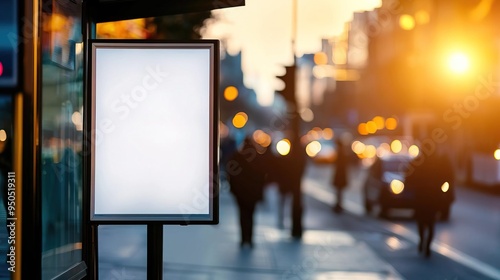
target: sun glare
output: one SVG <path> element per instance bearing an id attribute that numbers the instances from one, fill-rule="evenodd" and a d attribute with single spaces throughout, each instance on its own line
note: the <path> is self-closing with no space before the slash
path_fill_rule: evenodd
<path id="1" fill-rule="evenodd" d="M 470 62 L 468 57 L 466 54 L 458 52 L 454 52 L 456 53 L 451 54 L 448 59 L 448 66 L 452 72 L 459 74 L 465 73 L 470 67 Z"/>

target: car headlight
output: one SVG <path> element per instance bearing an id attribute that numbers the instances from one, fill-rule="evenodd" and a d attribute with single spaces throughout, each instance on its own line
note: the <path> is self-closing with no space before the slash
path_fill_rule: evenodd
<path id="1" fill-rule="evenodd" d="M 446 182 L 442 184 L 441 189 L 443 193 L 445 193 L 449 190 L 450 186 L 448 182 Z"/>
<path id="2" fill-rule="evenodd" d="M 404 189 L 404 183 L 402 181 L 395 179 L 391 181 L 390 186 L 391 191 L 395 194 L 400 194 Z"/>

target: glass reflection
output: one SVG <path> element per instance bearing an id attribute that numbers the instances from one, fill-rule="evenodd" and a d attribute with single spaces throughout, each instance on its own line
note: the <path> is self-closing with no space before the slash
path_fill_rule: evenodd
<path id="1" fill-rule="evenodd" d="M 77 48 L 77 43 L 81 41 L 81 19 L 80 15 L 81 5 L 75 4 L 50 1 L 53 5 L 44 5 L 42 20 L 43 31 L 42 38 L 42 85 L 41 98 L 42 102 L 41 117 L 41 153 L 40 157 L 41 177 L 41 213 L 42 247 L 42 279 L 49 279 L 64 272 L 74 265 L 82 261 L 81 249 L 82 245 L 82 160 L 81 155 L 82 143 L 81 110 L 83 102 L 82 57 L 81 48 Z"/>

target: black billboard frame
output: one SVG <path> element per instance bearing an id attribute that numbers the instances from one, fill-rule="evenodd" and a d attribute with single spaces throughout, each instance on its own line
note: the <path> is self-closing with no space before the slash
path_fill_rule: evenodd
<path id="1" fill-rule="evenodd" d="M 95 226 L 100 225 L 159 225 L 213 225 L 219 223 L 219 192 L 220 190 L 218 169 L 219 171 L 218 161 L 219 133 L 218 128 L 219 118 L 219 96 L 220 58 L 220 44 L 219 40 L 210 40 L 206 39 L 194 40 L 157 40 L 101 39 L 90 39 L 86 47 L 88 64 L 87 73 L 88 77 L 86 86 L 87 90 L 86 94 L 87 96 L 84 108 L 84 113 L 87 123 L 84 127 L 84 150 L 85 174 L 89 179 L 85 187 L 88 188 L 89 198 L 85 203 L 85 207 L 89 213 L 90 220 L 90 224 Z M 179 214 L 176 218 L 162 219 L 163 215 L 133 215 L 98 218 L 92 213 L 93 209 L 92 205 L 93 197 L 93 177 L 94 145 L 93 132 L 94 126 L 92 123 L 94 116 L 95 96 L 93 76 L 94 60 L 92 49 L 94 45 L 102 43 L 118 44 L 157 45 L 191 45 L 194 47 L 197 45 L 211 45 L 212 72 L 211 83 L 210 87 L 211 93 L 210 99 L 211 115 L 210 154 L 210 169 L 207 174 L 211 185 L 210 196 L 211 219 L 203 218 L 199 219 L 196 215 L 190 214 Z"/>

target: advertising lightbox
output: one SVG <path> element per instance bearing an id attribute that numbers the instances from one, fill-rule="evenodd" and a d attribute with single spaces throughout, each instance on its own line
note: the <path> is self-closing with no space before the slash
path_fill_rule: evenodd
<path id="1" fill-rule="evenodd" d="M 219 75 L 219 42 L 215 40 L 204 40 L 184 42 L 174 42 L 135 40 L 91 40 L 89 46 L 91 105 L 91 124 L 87 134 L 91 141 L 91 168 L 90 221 L 136 223 L 159 222 L 167 224 L 213 224 L 218 222 L 218 182 L 217 178 L 218 122 L 217 90 Z"/>

